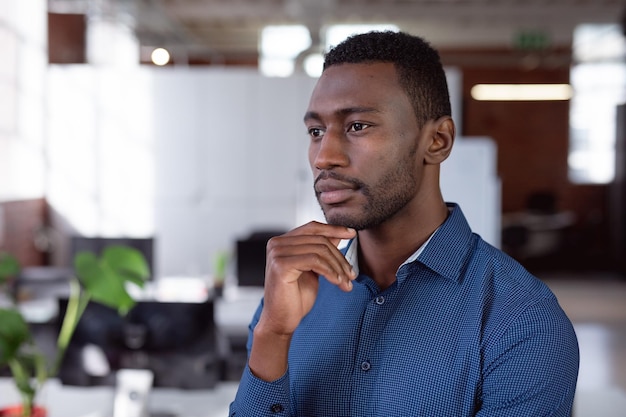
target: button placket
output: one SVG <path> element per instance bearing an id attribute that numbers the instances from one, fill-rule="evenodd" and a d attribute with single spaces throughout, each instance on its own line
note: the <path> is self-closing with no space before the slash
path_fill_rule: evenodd
<path id="1" fill-rule="evenodd" d="M 389 316 L 393 311 L 389 302 L 393 299 L 393 295 L 389 291 L 382 295 L 377 288 L 372 288 L 369 299 L 366 305 L 359 336 L 359 341 L 357 354 L 355 358 L 354 368 L 356 372 L 354 374 L 356 384 L 367 384 L 371 379 L 376 377 L 376 373 L 380 371 L 376 366 L 379 360 L 376 347 L 383 333 L 385 325 Z M 365 395 L 362 391 L 359 395 Z"/>

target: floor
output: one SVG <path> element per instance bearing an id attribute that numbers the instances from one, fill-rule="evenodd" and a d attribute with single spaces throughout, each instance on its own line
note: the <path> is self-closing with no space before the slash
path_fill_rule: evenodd
<path id="1" fill-rule="evenodd" d="M 573 322 L 578 337 L 581 359 L 574 413 L 574 417 L 626 417 L 626 278 L 614 275 L 598 273 L 582 276 L 571 274 L 538 274 L 551 288 L 565 311 Z"/>

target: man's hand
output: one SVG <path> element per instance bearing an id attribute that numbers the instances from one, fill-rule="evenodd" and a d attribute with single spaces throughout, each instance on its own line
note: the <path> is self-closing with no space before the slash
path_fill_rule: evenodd
<path id="1" fill-rule="evenodd" d="M 318 276 L 322 275 L 331 283 L 346 291 L 350 291 L 356 275 L 351 266 L 337 247 L 341 240 L 355 237 L 356 231 L 345 227 L 312 222 L 272 239 L 267 244 L 267 260 L 266 264 L 264 306 L 260 319 L 254 331 L 254 336 L 249 365 L 251 370 L 257 377 L 269 381 L 277 379 L 287 370 L 287 355 L 292 335 L 302 319 L 311 309 L 316 299 L 318 287 Z"/>

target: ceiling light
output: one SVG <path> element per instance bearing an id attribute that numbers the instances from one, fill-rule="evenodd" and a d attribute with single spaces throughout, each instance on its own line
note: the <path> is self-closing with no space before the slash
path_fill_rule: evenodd
<path id="1" fill-rule="evenodd" d="M 473 99 L 481 101 L 547 101 L 568 100 L 572 98 L 573 94 L 573 88 L 568 84 L 477 84 L 471 88 L 471 95 Z"/>
<path id="2" fill-rule="evenodd" d="M 318 53 L 313 54 L 309 55 L 304 59 L 304 69 L 307 75 L 315 78 L 320 77 L 323 69 L 324 58 L 322 54 Z"/>
<path id="3" fill-rule="evenodd" d="M 170 55 L 168 51 L 166 49 L 162 48 L 157 48 L 155 49 L 154 49 L 151 55 L 151 59 L 154 64 L 159 66 L 163 66 L 169 63 L 170 59 Z"/>

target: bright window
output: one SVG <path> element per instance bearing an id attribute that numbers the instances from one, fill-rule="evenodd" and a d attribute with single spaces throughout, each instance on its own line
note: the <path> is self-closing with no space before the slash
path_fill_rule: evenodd
<path id="1" fill-rule="evenodd" d="M 264 28 L 261 34 L 260 51 L 260 62 L 259 64 L 261 73 L 268 76 L 285 77 L 292 75 L 294 71 L 295 59 L 302 52 L 311 46 L 311 37 L 308 29 L 302 25 L 286 25 L 282 26 L 268 26 Z"/>
<path id="2" fill-rule="evenodd" d="M 616 105 L 626 103 L 626 65 L 624 61 L 626 46 L 620 25 L 581 25 L 575 30 L 573 52 L 575 63 L 572 67 L 569 80 L 575 92 L 570 102 L 570 133 L 568 163 L 570 181 L 580 184 L 601 184 L 613 181 L 615 174 Z"/>

